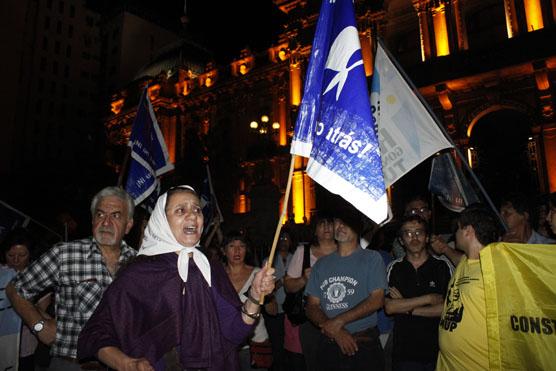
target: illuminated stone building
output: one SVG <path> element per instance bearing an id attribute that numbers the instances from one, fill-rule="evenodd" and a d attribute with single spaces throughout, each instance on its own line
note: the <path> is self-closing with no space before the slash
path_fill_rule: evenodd
<path id="1" fill-rule="evenodd" d="M 536 193 L 556 192 L 556 128 L 553 97 L 556 65 L 556 0 L 387 0 L 383 1 L 355 1 L 367 76 L 372 76 L 372 40 L 378 35 L 399 61 L 485 184 L 487 189 L 520 190 Z M 114 92 L 110 109 L 104 122 L 112 145 L 109 160 L 117 171 L 121 160 L 119 150 L 127 141 L 141 90 L 146 84 L 172 158 L 176 163 L 176 178 L 182 176 L 179 169 L 193 159 L 187 156 L 192 147 L 198 146 L 199 158 L 209 156 L 217 191 L 225 209 L 237 215 L 251 211 L 250 192 L 261 174 L 278 186 L 283 195 L 289 163 L 289 144 L 298 107 L 301 101 L 304 72 L 307 66 L 320 2 L 300 0 L 274 0 L 274 4 L 289 17 L 279 41 L 264 51 L 241 50 L 228 65 L 213 65 L 210 60 L 182 58 L 192 48 L 185 42 L 168 49 L 127 87 Z M 305 160 L 299 159 L 295 165 L 289 214 L 298 224 L 309 219 L 317 206 L 316 187 L 304 172 Z"/>
<path id="2" fill-rule="evenodd" d="M 556 46 L 553 41 L 556 34 L 556 2 L 540 0 L 491 0 L 487 1 L 465 0 L 440 1 L 432 0 L 384 1 L 383 16 L 375 22 L 374 28 L 404 67 L 456 143 L 472 165 L 488 192 L 494 194 L 506 191 L 521 191 L 534 194 L 556 191 L 556 130 L 554 112 L 554 89 L 556 62 Z"/>

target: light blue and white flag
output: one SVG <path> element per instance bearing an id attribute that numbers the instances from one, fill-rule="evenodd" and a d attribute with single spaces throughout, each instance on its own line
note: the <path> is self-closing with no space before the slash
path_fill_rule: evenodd
<path id="1" fill-rule="evenodd" d="M 149 98 L 147 88 L 143 92 L 132 128 L 130 139 L 128 144 L 131 148 L 131 161 L 125 189 L 132 197 L 137 205 L 149 197 L 155 190 L 158 192 L 160 188 L 158 177 L 163 174 L 173 169 L 174 165 L 169 160 L 169 156 L 165 142 L 154 113 L 152 105 Z M 154 199 L 156 203 L 157 194 L 156 193 Z"/>
<path id="2" fill-rule="evenodd" d="M 390 186 L 417 165 L 435 153 L 443 149 L 453 147 L 452 143 L 445 136 L 429 112 L 402 76 L 379 42 L 377 48 L 375 60 L 371 92 L 371 102 L 374 118 L 377 124 L 385 185 Z"/>
<path id="3" fill-rule="evenodd" d="M 356 26 L 353 4 L 353 0 L 323 0 L 306 77 L 304 93 L 297 120 L 291 150 L 292 154 L 309 157 L 306 173 L 317 182 L 333 193 L 338 194 L 375 222 L 379 223 L 387 218 L 387 198 L 384 185 L 378 141 L 372 120 L 371 110 L 358 32 Z"/>

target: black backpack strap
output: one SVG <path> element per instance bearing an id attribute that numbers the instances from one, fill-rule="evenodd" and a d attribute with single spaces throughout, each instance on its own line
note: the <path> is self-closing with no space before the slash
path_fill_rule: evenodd
<path id="1" fill-rule="evenodd" d="M 305 269 L 310 267 L 310 244 L 306 244 L 305 246 L 304 244 L 304 253 L 302 267 L 302 276 Z"/>

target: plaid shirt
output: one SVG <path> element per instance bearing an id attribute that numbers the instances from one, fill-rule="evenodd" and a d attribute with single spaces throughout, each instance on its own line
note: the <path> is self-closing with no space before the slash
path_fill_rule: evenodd
<path id="1" fill-rule="evenodd" d="M 51 350 L 52 355 L 76 358 L 78 337 L 82 328 L 90 317 L 101 299 L 104 291 L 113 279 L 102 259 L 102 253 L 92 238 L 64 243 L 57 244 L 15 277 L 12 282 L 20 296 L 27 300 L 31 300 L 46 289 L 53 287 L 55 291 L 56 319 L 56 338 Z M 130 247 L 123 241 L 118 264 L 121 266 L 136 254 L 135 250 Z"/>

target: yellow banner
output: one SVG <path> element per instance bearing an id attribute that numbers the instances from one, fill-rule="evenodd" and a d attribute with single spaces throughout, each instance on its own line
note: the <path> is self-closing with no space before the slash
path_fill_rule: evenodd
<path id="1" fill-rule="evenodd" d="M 502 243 L 494 243 L 481 250 L 481 263 L 484 281 L 489 353 L 490 370 L 547 370 L 556 368 L 556 245 L 533 245 Z"/>

